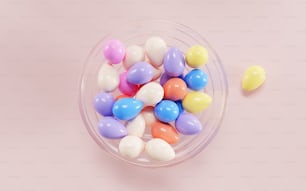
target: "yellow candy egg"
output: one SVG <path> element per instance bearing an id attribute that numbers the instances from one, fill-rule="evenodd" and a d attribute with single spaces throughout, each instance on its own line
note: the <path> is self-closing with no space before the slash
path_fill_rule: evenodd
<path id="1" fill-rule="evenodd" d="M 199 45 L 195 45 L 188 49 L 186 55 L 186 61 L 189 66 L 193 68 L 199 68 L 205 64 L 208 60 L 208 51 L 203 47 Z"/>
<path id="2" fill-rule="evenodd" d="M 182 104 L 183 104 L 183 108 L 187 111 L 191 113 L 197 113 L 202 111 L 208 107 L 211 103 L 212 102 L 212 98 L 207 94 L 202 92 L 189 92 L 184 98 Z"/>
<path id="3" fill-rule="evenodd" d="M 261 66 L 257 65 L 253 65 L 255 66 L 250 66 L 245 72 L 243 76 L 242 83 L 242 89 L 246 91 L 249 91 L 257 89 L 257 88 L 263 84 L 266 78 L 266 74 L 264 69 Z"/>

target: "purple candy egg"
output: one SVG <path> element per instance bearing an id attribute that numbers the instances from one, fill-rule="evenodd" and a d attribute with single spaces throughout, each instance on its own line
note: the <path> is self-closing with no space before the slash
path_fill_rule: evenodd
<path id="1" fill-rule="evenodd" d="M 185 67 L 185 61 L 183 53 L 178 49 L 174 47 L 171 47 L 165 55 L 163 61 L 164 69 L 167 75 L 174 77 L 177 77 L 183 74 Z"/>
<path id="2" fill-rule="evenodd" d="M 191 135 L 199 133 L 202 129 L 202 125 L 198 118 L 194 115 L 190 113 L 186 112 L 182 112 L 177 119 L 175 123 L 175 126 L 179 133 L 186 135 Z"/>
<path id="3" fill-rule="evenodd" d="M 113 115 L 112 110 L 113 105 L 115 102 L 115 100 L 111 93 L 104 93 L 104 92 L 96 95 L 94 99 L 94 107 L 97 112 L 103 116 L 111 116 Z"/>
<path id="4" fill-rule="evenodd" d="M 109 40 L 106 44 L 103 51 L 105 59 L 106 59 L 112 64 L 116 64 L 121 63 L 125 56 L 125 48 L 122 42 L 121 42 L 117 40 Z"/>
<path id="5" fill-rule="evenodd" d="M 127 75 L 127 80 L 129 83 L 139 85 L 144 84 L 152 80 L 152 79 L 154 75 L 154 69 L 151 64 L 150 64 L 146 62 L 139 62 L 135 64 L 128 70 Z"/>
<path id="6" fill-rule="evenodd" d="M 118 121 L 112 117 L 105 117 L 99 120 L 98 127 L 99 132 L 103 137 L 111 139 L 118 139 L 126 136 L 127 134 L 127 129 Z"/>

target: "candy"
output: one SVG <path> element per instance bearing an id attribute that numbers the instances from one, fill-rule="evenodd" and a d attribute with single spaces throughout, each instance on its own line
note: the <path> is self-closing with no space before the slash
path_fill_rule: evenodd
<path id="1" fill-rule="evenodd" d="M 165 141 L 161 139 L 157 138 L 154 138 L 147 142 L 145 149 L 146 153 L 154 159 L 156 160 L 163 161 L 167 161 L 171 160 L 175 158 L 175 152 L 171 146 Z"/>
<path id="2" fill-rule="evenodd" d="M 156 80 L 160 77 L 162 72 L 159 68 L 154 68 L 153 66 L 154 70 L 154 74 L 152 80 Z"/>
<path id="3" fill-rule="evenodd" d="M 154 111 L 156 118 L 163 122 L 171 122 L 175 120 L 178 117 L 179 113 L 179 109 L 175 102 L 174 102 L 170 100 L 163 100 L 155 106 Z"/>
<path id="4" fill-rule="evenodd" d="M 208 59 L 208 54 L 207 50 L 203 47 L 198 45 L 195 45 L 188 49 L 186 55 L 186 61 L 189 66 L 193 68 L 199 68 L 205 64 L 207 63 Z"/>
<path id="5" fill-rule="evenodd" d="M 98 78 L 98 85 L 101 90 L 109 92 L 110 91 L 112 91 L 118 87 L 119 83 L 119 76 L 116 70 L 110 65 L 106 63 L 104 64 L 103 64 L 99 71 Z"/>
<path id="6" fill-rule="evenodd" d="M 172 47 L 174 48 L 170 48 L 166 54 L 163 60 L 164 70 L 165 68 L 165 73 L 170 76 L 177 77 L 183 74 L 185 67 L 185 61 L 184 57 L 182 53 L 179 49 Z"/>
<path id="7" fill-rule="evenodd" d="M 138 85 L 146 83 L 152 80 L 152 79 L 154 75 L 154 69 L 149 63 L 145 62 L 139 62 L 130 67 L 130 68 L 127 73 L 127 81 L 130 83 Z"/>
<path id="8" fill-rule="evenodd" d="M 254 90 L 261 86 L 264 82 L 266 78 L 266 74 L 264 69 L 261 66 L 257 65 L 253 65 L 255 66 L 250 66 L 245 72 L 243 76 L 242 82 L 242 86 L 243 90 L 248 91 Z"/>
<path id="9" fill-rule="evenodd" d="M 129 83 L 128 81 L 127 83 L 127 72 L 124 72 L 120 74 L 120 78 L 119 89 L 123 94 L 130 96 L 134 96 L 138 90 L 140 88 L 137 85 Z"/>
<path id="10" fill-rule="evenodd" d="M 164 97 L 166 99 L 173 100 L 175 101 L 183 99 L 187 93 L 187 88 L 186 84 L 183 79 L 177 78 L 173 78 L 169 80 L 168 80 L 163 86 L 165 94 Z"/>
<path id="11" fill-rule="evenodd" d="M 124 65 L 126 69 L 128 69 L 134 64 L 141 61 L 144 61 L 145 57 L 143 48 L 137 45 L 133 45 L 128 47 L 127 46 L 126 52 L 125 59 L 124 57 L 123 65 Z"/>
<path id="12" fill-rule="evenodd" d="M 145 106 L 153 106 L 155 105 L 162 100 L 164 95 L 164 91 L 163 87 L 159 84 L 155 82 L 150 82 L 141 87 L 135 96 L 135 98 L 143 102 Z"/>
<path id="13" fill-rule="evenodd" d="M 142 137 L 144 133 L 146 125 L 144 117 L 143 118 L 142 114 L 140 114 L 133 119 L 129 121 L 128 122 L 126 126 L 128 134 L 129 135 L 137 136 L 138 137 Z"/>
<path id="14" fill-rule="evenodd" d="M 145 50 L 146 54 L 149 59 L 151 64 L 156 67 L 158 67 L 162 64 L 164 56 L 167 51 L 167 46 L 165 42 L 162 38 L 158 37 L 152 37 L 148 39 L 145 44 Z"/>
<path id="15" fill-rule="evenodd" d="M 98 128 L 99 132 L 103 137 L 111 139 L 118 139 L 123 137 L 127 135 L 127 131 L 125 127 L 118 121 L 112 117 L 104 117 L 98 121 Z"/>
<path id="16" fill-rule="evenodd" d="M 104 92 L 96 95 L 94 99 L 94 106 L 96 111 L 100 114 L 104 116 L 112 116 L 112 108 L 115 101 L 112 95 L 113 94 L 105 93 Z"/>
<path id="17" fill-rule="evenodd" d="M 122 95 L 118 95 L 115 99 L 116 101 L 122 98 L 129 98 L 129 96 L 128 95 L 120 94 Z"/>
<path id="18" fill-rule="evenodd" d="M 106 44 L 103 51 L 105 59 L 106 59 L 112 64 L 119 64 L 123 59 L 125 55 L 125 48 L 123 44 L 120 41 L 116 40 L 111 40 L 106 43 Z"/>
<path id="19" fill-rule="evenodd" d="M 193 90 L 201 90 L 207 85 L 208 79 L 208 75 L 201 70 L 199 69 L 193 69 L 185 75 L 184 79 L 188 87 L 189 88 Z"/>
<path id="20" fill-rule="evenodd" d="M 150 107 L 145 107 L 142 111 L 141 113 L 145 120 L 145 123 L 147 127 L 150 127 L 153 123 L 157 121 L 157 120 L 154 113 L 154 108 L 149 106 Z"/>
<path id="21" fill-rule="evenodd" d="M 114 104 L 112 109 L 113 115 L 117 118 L 121 120 L 130 120 L 137 116 L 140 112 L 143 107 L 143 103 L 140 101 L 133 98 L 124 98 L 117 100 Z"/>
<path id="22" fill-rule="evenodd" d="M 156 122 L 152 124 L 151 129 L 151 133 L 153 138 L 158 138 L 162 139 L 168 143 L 170 144 L 174 144 L 178 142 L 179 140 L 179 136 L 175 128 L 168 124 L 163 123 L 159 122 Z"/>
<path id="23" fill-rule="evenodd" d="M 179 133 L 186 135 L 193 135 L 199 133 L 202 129 L 202 125 L 198 118 L 195 116 L 187 112 L 184 112 L 180 114 L 175 123 L 175 127 Z"/>
<path id="24" fill-rule="evenodd" d="M 135 136 L 127 136 L 122 139 L 121 140 L 119 144 L 119 151 L 122 156 L 129 158 L 135 158 L 139 156 L 144 149 L 144 143 L 139 137 Z"/>
<path id="25" fill-rule="evenodd" d="M 179 101 L 175 101 L 175 102 L 177 105 L 179 109 L 179 114 L 183 112 L 184 110 L 182 103 L 182 100 L 177 100 Z"/>
<path id="26" fill-rule="evenodd" d="M 202 92 L 191 92 L 187 94 L 183 100 L 183 108 L 187 111 L 192 113 L 196 113 L 200 112 L 205 109 L 211 104 L 212 100 L 212 99 L 209 95 Z"/>
<path id="27" fill-rule="evenodd" d="M 165 73 L 163 73 L 160 78 L 160 84 L 163 85 L 170 79 L 175 77 L 170 76 Z M 183 79 L 183 75 L 181 75 L 177 78 L 179 78 Z"/>

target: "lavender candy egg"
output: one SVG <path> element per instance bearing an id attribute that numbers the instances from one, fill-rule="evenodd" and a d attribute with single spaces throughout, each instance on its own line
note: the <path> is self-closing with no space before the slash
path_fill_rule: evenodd
<path id="1" fill-rule="evenodd" d="M 186 112 L 182 112 L 177 119 L 175 123 L 175 126 L 178 132 L 185 135 L 193 135 L 199 133 L 203 128 L 201 123 L 198 118 L 194 115 L 190 113 Z"/>
<path id="2" fill-rule="evenodd" d="M 99 132 L 103 137 L 111 139 L 118 139 L 126 136 L 127 134 L 127 129 L 118 121 L 112 117 L 105 117 L 101 119 L 100 120 L 98 123 L 98 128 Z"/>
<path id="3" fill-rule="evenodd" d="M 151 64 L 150 64 L 146 62 L 139 62 L 130 67 L 130 68 L 127 73 L 127 80 L 129 83 L 139 85 L 144 84 L 152 80 L 152 79 L 154 75 L 154 69 Z"/>
<path id="4" fill-rule="evenodd" d="M 103 116 L 111 116 L 113 115 L 112 110 L 113 106 L 115 102 L 115 100 L 111 93 L 104 93 L 104 92 L 96 95 L 94 99 L 94 107 L 97 112 Z"/>
<path id="5" fill-rule="evenodd" d="M 174 47 L 171 47 L 165 55 L 164 59 L 163 60 L 164 69 L 167 75 L 174 77 L 177 77 L 183 74 L 185 67 L 185 61 L 183 53 L 178 49 Z"/>

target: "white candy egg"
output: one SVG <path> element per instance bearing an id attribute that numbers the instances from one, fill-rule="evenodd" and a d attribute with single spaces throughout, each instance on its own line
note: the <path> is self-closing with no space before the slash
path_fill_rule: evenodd
<path id="1" fill-rule="evenodd" d="M 122 138 L 119 144 L 119 151 L 121 155 L 130 158 L 135 158 L 139 156 L 144 149 L 144 142 L 139 137 L 135 136 L 127 136 L 123 138 Z"/>
<path id="2" fill-rule="evenodd" d="M 138 92 L 136 94 L 135 98 L 143 102 L 145 106 L 153 106 L 162 100 L 162 99 L 164 95 L 164 90 L 162 86 L 159 83 L 155 82 L 149 82 L 140 88 Z"/>
<path id="3" fill-rule="evenodd" d="M 145 50 L 146 54 L 150 61 L 153 66 L 158 67 L 162 65 L 163 60 L 164 56 L 167 51 L 167 45 L 165 41 L 162 38 L 158 37 L 152 37 L 148 39 L 145 44 Z"/>
<path id="4" fill-rule="evenodd" d="M 173 149 L 167 142 L 163 140 L 158 138 L 154 138 L 147 142 L 145 149 L 147 154 L 154 159 L 162 161 L 168 161 L 174 159 L 175 155 L 175 151 Z"/>
<path id="5" fill-rule="evenodd" d="M 123 62 L 123 66 L 124 65 L 126 69 L 128 69 L 134 64 L 141 61 L 144 61 L 145 57 L 144 51 L 143 48 L 137 45 L 131 45 L 133 46 L 129 46 L 126 50 L 126 53 L 125 58 Z"/>
<path id="6" fill-rule="evenodd" d="M 119 75 L 117 71 L 110 65 L 108 63 L 104 63 L 106 64 L 103 64 L 99 71 L 98 78 L 98 85 L 101 90 L 108 92 L 112 91 L 118 87 L 119 83 Z"/>
<path id="7" fill-rule="evenodd" d="M 126 126 L 128 134 L 129 135 L 137 136 L 138 137 L 142 137 L 144 133 L 146 126 L 145 120 L 142 114 L 140 114 L 132 120 L 128 122 Z"/>
<path id="8" fill-rule="evenodd" d="M 152 107 L 148 107 L 144 109 L 143 110 L 141 113 L 145 121 L 146 127 L 151 127 L 152 124 L 157 121 L 157 117 L 156 119 L 154 112 L 154 108 Z"/>

